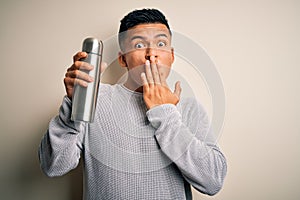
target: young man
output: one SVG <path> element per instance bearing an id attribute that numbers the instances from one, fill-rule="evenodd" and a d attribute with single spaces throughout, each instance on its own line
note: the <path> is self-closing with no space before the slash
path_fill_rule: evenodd
<path id="1" fill-rule="evenodd" d="M 58 115 L 51 121 L 47 132 L 41 142 L 39 153 L 41 168 L 49 176 L 60 176 L 75 168 L 78 164 L 81 154 L 84 160 L 85 178 L 85 199 L 89 200 L 94 199 L 170 199 L 192 199 L 190 184 L 201 193 L 214 195 L 221 189 L 226 172 L 226 162 L 223 155 L 215 144 L 205 142 L 209 126 L 208 118 L 202 106 L 194 99 L 180 99 L 180 83 L 176 82 L 174 93 L 170 90 L 166 82 L 172 64 L 174 60 L 174 51 L 171 45 L 171 32 L 167 21 L 160 11 L 153 9 L 144 9 L 131 12 L 121 20 L 119 40 L 120 47 L 119 62 L 121 66 L 128 68 L 128 79 L 123 85 L 113 85 L 101 84 L 98 98 L 96 114 L 94 123 L 89 124 L 71 121 L 71 109 L 73 88 L 76 83 L 86 88 L 88 83 L 93 81 L 88 74 L 78 69 L 91 70 L 93 67 L 79 60 L 87 56 L 84 52 L 77 53 L 74 57 L 74 63 L 67 71 L 64 81 L 67 94 L 64 99 Z"/>

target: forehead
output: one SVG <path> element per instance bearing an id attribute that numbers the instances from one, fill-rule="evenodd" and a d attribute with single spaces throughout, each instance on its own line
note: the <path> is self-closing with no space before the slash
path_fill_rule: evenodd
<path id="1" fill-rule="evenodd" d="M 170 33 L 168 28 L 163 24 L 158 23 L 154 23 L 152 24 L 141 24 L 137 25 L 132 28 L 127 30 L 126 37 L 127 39 L 131 39 L 133 37 L 138 35 L 146 37 L 155 37 L 156 35 L 163 34 L 167 36 L 168 38 L 170 37 Z"/>

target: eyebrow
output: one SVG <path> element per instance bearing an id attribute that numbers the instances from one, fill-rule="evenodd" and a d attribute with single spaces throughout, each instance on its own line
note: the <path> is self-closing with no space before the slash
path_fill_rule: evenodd
<path id="1" fill-rule="evenodd" d="M 131 41 L 135 40 L 136 39 L 140 39 L 144 40 L 146 38 L 138 35 L 137 36 L 133 36 L 131 39 Z"/>
<path id="2" fill-rule="evenodd" d="M 131 38 L 131 42 L 132 41 L 136 39 L 140 39 L 145 40 L 145 37 L 138 35 L 134 36 Z M 163 37 L 168 38 L 168 36 L 166 34 L 162 33 L 157 35 L 153 38 Z"/>
<path id="3" fill-rule="evenodd" d="M 161 37 L 165 37 L 168 38 L 168 36 L 166 34 L 162 33 L 157 35 L 156 34 L 155 38 Z"/>

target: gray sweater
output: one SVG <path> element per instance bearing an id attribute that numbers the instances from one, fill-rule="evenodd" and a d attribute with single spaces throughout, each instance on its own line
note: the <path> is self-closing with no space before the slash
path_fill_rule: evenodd
<path id="1" fill-rule="evenodd" d="M 63 175 L 73 169 L 78 165 L 81 156 L 84 160 L 84 175 L 85 179 L 84 200 L 119 200 L 128 199 L 175 200 L 192 199 L 190 184 L 200 192 L 210 195 L 214 195 L 221 189 L 226 172 L 226 163 L 225 158 L 211 138 L 212 134 L 209 130 L 209 120 L 202 106 L 194 98 L 182 99 L 177 105 L 167 104 L 157 106 L 147 111 L 142 94 L 129 90 L 122 85 L 115 85 L 101 84 L 100 89 L 94 123 L 74 122 L 70 120 L 72 103 L 69 98 L 65 97 L 61 106 L 58 116 L 52 119 L 47 132 L 42 139 L 39 150 L 39 155 L 41 167 L 45 174 L 51 177 Z"/>

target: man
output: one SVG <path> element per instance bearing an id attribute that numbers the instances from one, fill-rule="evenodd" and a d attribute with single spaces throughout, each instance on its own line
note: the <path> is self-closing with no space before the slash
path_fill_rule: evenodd
<path id="1" fill-rule="evenodd" d="M 85 199 L 173 199 L 192 199 L 190 184 L 200 192 L 210 195 L 214 195 L 221 189 L 226 172 L 226 161 L 216 144 L 205 142 L 209 128 L 208 118 L 202 106 L 194 99 L 180 99 L 180 83 L 176 82 L 174 93 L 170 90 L 166 82 L 174 59 L 174 51 L 171 45 L 171 32 L 166 18 L 160 11 L 153 9 L 143 9 L 131 12 L 121 20 L 119 39 L 120 50 L 119 59 L 120 66 L 128 68 L 128 77 L 123 85 L 115 85 L 101 84 L 98 99 L 94 123 L 89 124 L 71 121 L 71 109 L 73 89 L 76 83 L 85 88 L 88 83 L 93 81 L 89 75 L 78 69 L 89 70 L 94 68 L 79 60 L 87 56 L 86 52 L 79 52 L 74 57 L 74 63 L 67 71 L 64 81 L 67 94 L 64 99 L 58 115 L 51 121 L 47 132 L 41 142 L 39 153 L 41 168 L 49 176 L 60 176 L 75 168 L 78 164 L 81 154 L 84 160 L 85 178 Z"/>

